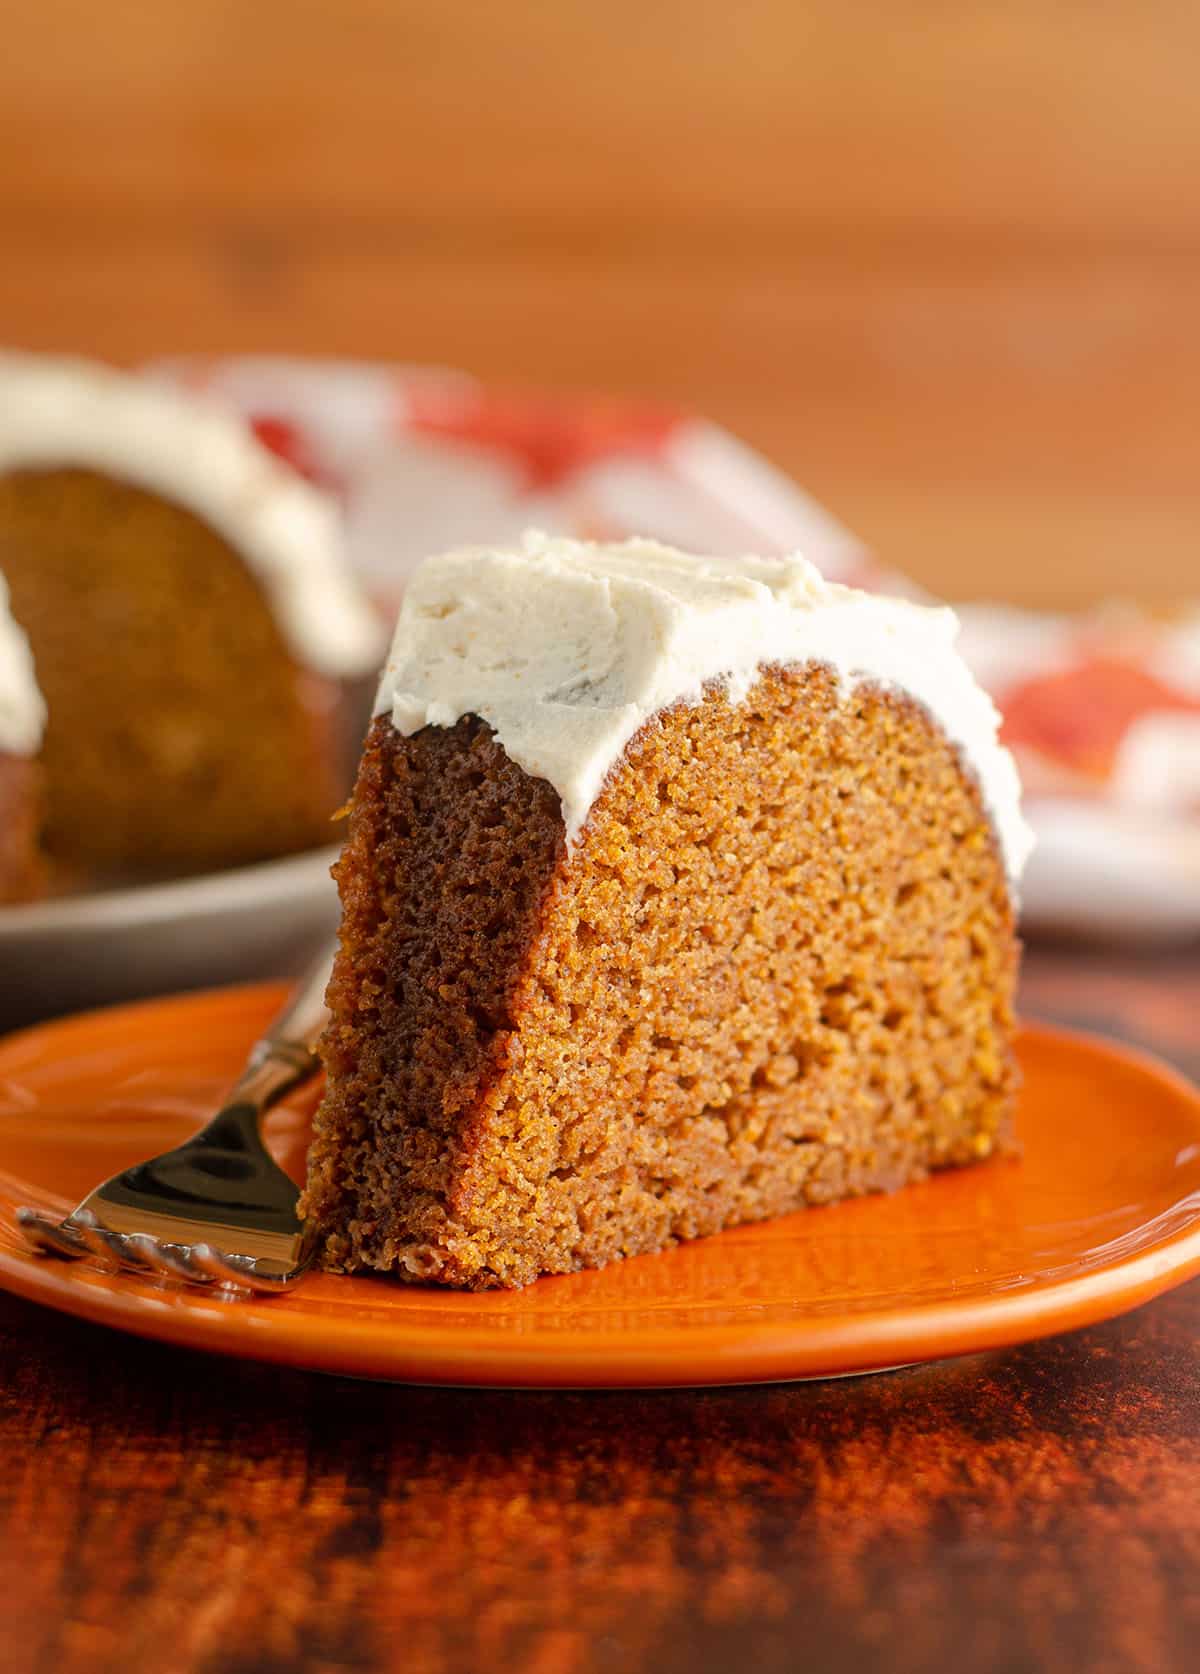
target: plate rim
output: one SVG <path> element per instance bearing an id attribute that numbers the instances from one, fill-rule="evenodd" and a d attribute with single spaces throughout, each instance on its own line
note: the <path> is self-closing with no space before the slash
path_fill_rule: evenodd
<path id="1" fill-rule="evenodd" d="M 383 1333 L 373 1320 L 346 1317 L 324 1332 L 308 1313 L 291 1311 L 286 1300 L 228 1301 L 199 1292 L 173 1291 L 153 1282 L 40 1259 L 24 1249 L 7 1227 L 0 1241 L 0 1289 L 79 1318 L 178 1347 L 288 1366 L 297 1370 L 415 1384 L 500 1388 L 617 1389 L 712 1387 L 860 1374 L 1009 1347 L 1115 1317 L 1200 1274 L 1200 1207 L 1198 1201 L 1187 1221 L 1131 1254 L 1036 1285 L 972 1298 L 943 1297 L 871 1314 L 824 1313 L 768 1322 L 658 1327 L 650 1339 L 620 1342 L 576 1326 L 534 1344 L 511 1329 L 423 1322 L 410 1334 L 402 1321 Z M 1023 1020 L 1020 1037 L 1106 1061 L 1154 1082 L 1159 1091 L 1191 1107 L 1200 1140 L 1200 1091 L 1180 1071 L 1141 1048 L 1081 1030 Z M 259 983 L 205 991 L 206 996 L 278 993 L 280 985 Z M 20 1179 L 1 1172 L 0 1202 L 11 1206 Z M 538 1280 L 542 1286 L 571 1282 L 569 1275 Z M 670 1260 L 670 1251 L 637 1260 Z M 30 1031 L 5 1037 L 4 1046 Z M 117 1010 L 142 1009 L 149 1001 Z"/>
<path id="2" fill-rule="evenodd" d="M 228 911 L 241 905 L 269 905 L 288 898 L 303 884 L 331 868 L 340 853 L 339 843 L 251 864 L 162 882 L 84 893 L 0 907 L 0 944 L 8 937 L 23 939 L 40 934 L 85 933 L 141 926 Z"/>

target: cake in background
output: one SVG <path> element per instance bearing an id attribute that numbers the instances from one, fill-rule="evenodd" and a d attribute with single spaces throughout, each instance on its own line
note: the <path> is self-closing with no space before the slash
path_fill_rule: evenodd
<path id="1" fill-rule="evenodd" d="M 327 1090 L 317 1115 L 304 1206 L 321 1232 L 327 1266 L 472 1288 L 515 1286 L 837 1198 L 899 1186 L 941 1166 L 979 1161 L 1005 1145 L 1013 1113 L 1014 886 L 1030 847 L 1013 761 L 997 741 L 998 715 L 954 648 L 954 614 L 829 585 L 803 560 L 697 559 L 644 540 L 606 547 L 531 536 L 513 550 L 467 549 L 424 563 L 407 591 L 360 770 L 338 877 L 344 914 L 324 1044 Z"/>
<path id="2" fill-rule="evenodd" d="M 331 501 L 268 451 L 239 417 L 136 376 L 82 362 L 8 353 L 0 356 L 0 572 L 7 580 L 13 616 L 28 639 L 46 719 L 38 753 L 43 789 L 40 841 L 53 889 L 184 874 L 262 860 L 330 842 L 330 819 L 348 789 L 356 740 L 353 690 L 379 666 L 381 625 L 343 561 L 339 512 Z"/>

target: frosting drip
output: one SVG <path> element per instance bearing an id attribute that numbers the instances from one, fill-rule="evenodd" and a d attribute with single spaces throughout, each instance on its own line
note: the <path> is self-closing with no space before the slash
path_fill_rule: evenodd
<path id="1" fill-rule="evenodd" d="M 36 681 L 33 659 L 27 638 L 10 614 L 8 588 L 0 574 L 0 753 L 24 756 L 34 755 L 40 747 L 45 723 L 45 706 Z"/>

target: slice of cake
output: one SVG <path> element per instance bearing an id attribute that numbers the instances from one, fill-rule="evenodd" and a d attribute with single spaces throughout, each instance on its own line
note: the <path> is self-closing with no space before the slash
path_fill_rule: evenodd
<path id="1" fill-rule="evenodd" d="M 44 705 L 36 681 L 27 639 L 11 615 L 4 579 L 0 575 L 0 905 L 27 900 L 41 893 L 44 877 L 39 841 L 42 812 L 40 770 L 36 757 L 41 744 L 45 718 Z"/>
<path id="2" fill-rule="evenodd" d="M 238 418 L 133 376 L 78 362 L 0 354 L 0 573 L 7 578 L 14 617 L 28 636 L 48 717 L 40 753 L 45 789 L 44 845 L 57 885 L 184 873 L 263 859 L 331 841 L 330 817 L 349 789 L 356 746 L 347 696 L 354 682 L 375 674 L 384 648 L 378 622 L 344 565 L 337 507 L 261 445 Z"/>
<path id="3" fill-rule="evenodd" d="M 1014 1105 L 1013 990 L 1018 956 L 1012 888 L 1029 848 L 1013 761 L 997 742 L 997 715 L 954 649 L 954 615 L 827 585 L 806 561 L 700 559 L 642 541 L 602 548 L 530 536 L 518 551 L 467 550 L 425 562 L 408 591 L 361 765 L 339 877 L 344 916 L 323 1054 L 329 1082 L 316 1122 L 305 1202 L 331 1267 L 474 1288 L 515 1286 L 848 1195 L 899 1186 L 936 1168 L 990 1157 L 1010 1134 Z"/>

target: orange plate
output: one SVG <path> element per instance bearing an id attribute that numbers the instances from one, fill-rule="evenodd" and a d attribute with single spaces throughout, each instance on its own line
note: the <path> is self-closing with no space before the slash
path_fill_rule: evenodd
<path id="1" fill-rule="evenodd" d="M 543 1280 L 523 1292 L 467 1294 L 317 1274 L 281 1300 L 231 1300 L 32 1256 L 14 1229 L 13 1210 L 26 1201 L 64 1212 L 102 1176 L 184 1138 L 215 1105 L 254 1037 L 282 999 L 279 987 L 256 985 L 93 1013 L 40 1027 L 0 1042 L 0 1286 L 76 1315 L 177 1344 L 332 1372 L 425 1382 L 519 1386 L 635 1386 L 717 1384 L 853 1373 L 1011 1344 L 1115 1315 L 1200 1272 L 1200 1094 L 1155 1062 L 1087 1038 L 1029 1026 L 1023 1033 L 1022 1159 L 947 1173 L 899 1193 L 803 1213 L 589 1273 Z M 269 1143 L 292 1172 L 300 1170 L 315 1090 L 311 1087 L 269 1118 Z"/>

